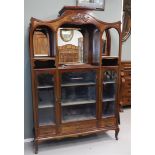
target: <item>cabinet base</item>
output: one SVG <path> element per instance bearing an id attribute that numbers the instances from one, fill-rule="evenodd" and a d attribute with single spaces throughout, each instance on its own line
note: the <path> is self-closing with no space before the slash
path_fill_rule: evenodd
<path id="1" fill-rule="evenodd" d="M 38 146 L 41 142 L 42 143 L 46 141 L 53 140 L 60 140 L 66 138 L 70 138 L 82 136 L 91 135 L 99 133 L 103 133 L 110 130 L 115 130 L 115 139 L 118 140 L 118 138 L 119 128 L 114 127 L 110 129 L 106 129 L 100 128 L 95 130 L 83 132 L 70 134 L 62 135 L 56 135 L 51 137 L 49 136 L 50 137 L 40 138 L 35 138 L 34 143 L 34 153 L 37 154 L 38 154 Z"/>

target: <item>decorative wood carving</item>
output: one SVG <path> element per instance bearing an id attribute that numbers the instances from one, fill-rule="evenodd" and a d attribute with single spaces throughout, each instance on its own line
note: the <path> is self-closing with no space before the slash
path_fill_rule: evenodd
<path id="1" fill-rule="evenodd" d="M 76 15 L 71 17 L 72 20 L 74 21 L 78 21 L 89 22 L 87 21 L 91 18 L 89 16 L 84 14 L 79 13 Z"/>

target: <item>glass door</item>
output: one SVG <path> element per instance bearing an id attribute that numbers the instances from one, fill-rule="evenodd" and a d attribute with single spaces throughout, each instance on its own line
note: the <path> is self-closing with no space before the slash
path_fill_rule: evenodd
<path id="1" fill-rule="evenodd" d="M 51 73 L 47 71 L 43 71 L 45 72 L 37 72 L 36 76 L 37 78 L 37 88 L 38 106 L 38 116 L 39 126 L 50 125 L 56 124 L 55 123 L 55 115 L 54 111 L 55 107 L 54 87 L 54 75 Z"/>
<path id="2" fill-rule="evenodd" d="M 103 84 L 102 82 L 103 87 L 102 102 L 102 117 L 114 116 L 115 115 L 115 111 L 116 97 L 116 88 L 117 72 L 113 70 L 112 70 L 108 69 L 110 70 L 105 70 L 103 73 Z"/>
<path id="3" fill-rule="evenodd" d="M 95 119 L 96 117 L 96 71 L 85 71 L 79 72 L 65 72 L 61 74 L 61 97 L 62 117 L 62 122 L 68 122 L 73 121 L 86 120 Z"/>

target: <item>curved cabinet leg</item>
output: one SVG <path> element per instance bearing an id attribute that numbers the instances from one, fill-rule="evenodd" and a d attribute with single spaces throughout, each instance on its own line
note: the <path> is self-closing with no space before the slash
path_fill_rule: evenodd
<path id="1" fill-rule="evenodd" d="M 118 140 L 118 138 L 119 128 L 115 130 L 115 139 Z"/>
<path id="2" fill-rule="evenodd" d="M 118 123 L 120 126 L 120 113 L 118 113 Z"/>
<path id="3" fill-rule="evenodd" d="M 38 154 L 38 145 L 37 141 L 34 140 L 34 153 L 37 154 Z"/>

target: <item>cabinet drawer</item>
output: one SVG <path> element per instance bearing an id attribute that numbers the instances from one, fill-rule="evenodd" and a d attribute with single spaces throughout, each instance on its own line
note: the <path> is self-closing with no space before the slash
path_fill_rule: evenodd
<path id="1" fill-rule="evenodd" d="M 107 127 L 116 126 L 116 118 L 105 118 L 100 121 L 99 122 L 99 126 L 102 127 Z"/>
<path id="2" fill-rule="evenodd" d="M 56 127 L 52 126 L 41 126 L 43 127 L 39 127 L 38 131 L 39 137 L 44 137 L 52 135 L 55 135 L 56 133 Z"/>
<path id="3" fill-rule="evenodd" d="M 61 133 L 63 134 L 72 133 L 76 133 L 84 131 L 92 130 L 94 128 L 95 130 L 96 126 L 96 120 L 92 120 L 90 121 L 81 122 L 69 123 L 63 124 L 61 127 Z"/>

